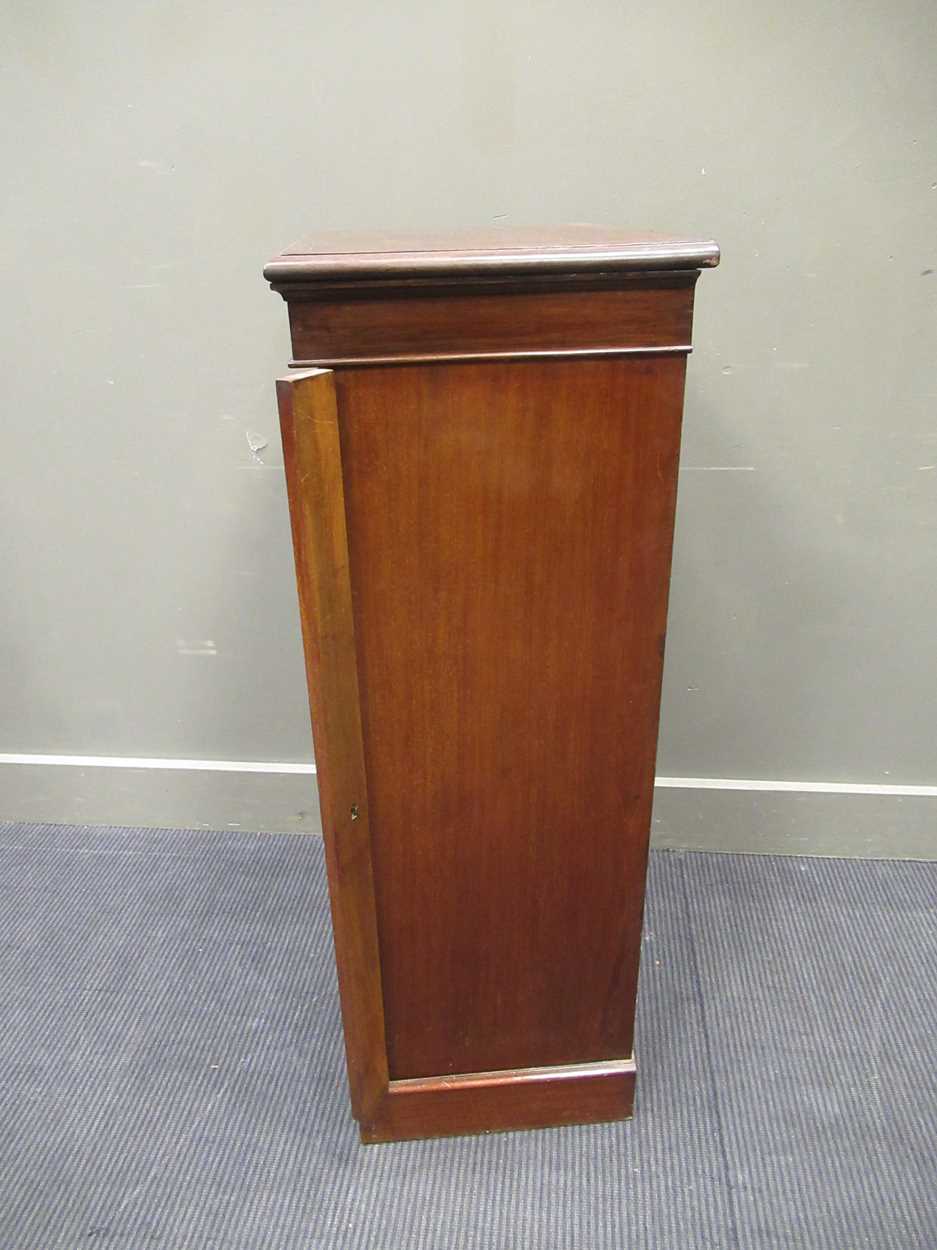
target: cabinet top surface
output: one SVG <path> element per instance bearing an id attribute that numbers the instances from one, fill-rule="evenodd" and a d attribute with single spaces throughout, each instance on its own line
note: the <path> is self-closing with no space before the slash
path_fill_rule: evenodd
<path id="1" fill-rule="evenodd" d="M 693 270 L 719 264 L 719 248 L 713 240 L 642 232 L 631 232 L 608 226 L 575 224 L 559 226 L 486 228 L 443 233 L 365 232 L 335 231 L 302 239 L 269 262 L 263 273 L 277 287 L 293 282 L 341 281 L 477 275 L 572 274 L 602 271 Z"/>

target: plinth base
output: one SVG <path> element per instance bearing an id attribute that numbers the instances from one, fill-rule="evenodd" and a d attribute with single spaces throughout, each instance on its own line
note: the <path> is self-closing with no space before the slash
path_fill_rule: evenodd
<path id="1" fill-rule="evenodd" d="M 368 1143 L 612 1121 L 630 1118 L 633 1111 L 636 1069 L 634 1057 L 621 1060 L 392 1081 L 374 1117 L 360 1124 L 361 1141 Z"/>

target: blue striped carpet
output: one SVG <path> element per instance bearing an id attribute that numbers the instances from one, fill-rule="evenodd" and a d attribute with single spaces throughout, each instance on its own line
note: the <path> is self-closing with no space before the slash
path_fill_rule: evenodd
<path id="1" fill-rule="evenodd" d="M 639 1017 L 637 1119 L 627 1124 L 362 1148 L 347 1114 L 321 846 L 310 836 L 0 824 L 0 1250 L 113 1247 L 162 1250 L 607 1250 L 788 1247 L 934 1249 L 937 1231 L 937 864 L 660 853 L 652 857 Z"/>

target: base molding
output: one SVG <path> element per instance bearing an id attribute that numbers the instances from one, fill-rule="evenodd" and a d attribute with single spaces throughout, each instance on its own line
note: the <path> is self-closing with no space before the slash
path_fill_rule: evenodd
<path id="1" fill-rule="evenodd" d="M 655 791 L 651 840 L 652 849 L 835 857 L 937 860 L 937 793 L 930 795 L 925 787 L 882 787 L 879 793 L 870 788 L 808 789 L 789 782 L 790 788 L 779 788 L 782 783 L 743 783 L 688 779 L 677 787 L 675 778 L 659 778 Z"/>
<path id="2" fill-rule="evenodd" d="M 630 1118 L 633 1111 L 636 1075 L 634 1055 L 629 1058 L 586 1063 L 390 1081 L 386 1095 L 374 1115 L 360 1124 L 361 1141 L 369 1143 L 613 1121 Z"/>
<path id="3" fill-rule="evenodd" d="M 192 761 L 138 761 L 130 768 L 120 758 L 109 761 L 103 757 L 74 757 L 82 762 L 63 766 L 62 757 L 49 757 L 50 763 L 38 762 L 42 757 L 20 758 L 0 756 L 0 820 L 9 821 L 159 828 L 214 829 L 236 828 L 251 831 L 289 832 L 322 834 L 315 774 L 282 771 L 284 766 L 270 765 L 270 771 L 224 767 L 217 769 L 191 766 Z"/>

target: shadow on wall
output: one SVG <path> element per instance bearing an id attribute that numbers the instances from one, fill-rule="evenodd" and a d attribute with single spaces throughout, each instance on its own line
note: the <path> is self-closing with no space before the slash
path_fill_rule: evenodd
<path id="1" fill-rule="evenodd" d="M 844 629 L 849 630 L 862 610 L 862 566 L 829 526 L 829 499 L 818 472 L 789 471 L 791 460 L 765 417 L 754 431 L 749 415 L 757 406 L 720 406 L 700 395 L 690 373 L 681 471 L 668 637 L 659 773 L 686 776 L 765 777 L 766 761 L 778 761 L 770 776 L 814 779 L 813 759 L 830 760 L 830 736 L 847 731 L 831 691 L 830 661 Z"/>
<path id="2" fill-rule="evenodd" d="M 257 753 L 256 743 L 267 741 L 274 747 L 271 761 L 299 762 L 304 745 L 312 755 L 282 453 L 276 421 L 276 403 L 272 381 L 251 404 L 251 410 L 272 413 L 261 432 L 251 427 L 235 433 L 244 449 L 225 470 L 224 524 L 218 526 L 225 545 L 210 568 L 205 568 L 197 593 L 202 602 L 197 617 L 211 623 L 212 636 L 181 659 L 190 667 L 190 679 L 182 686 L 179 715 L 188 728 L 187 738 L 209 742 L 218 738 L 218 688 L 225 692 L 223 702 L 228 718 L 223 731 L 229 757 L 252 760 L 269 758 Z M 276 610 L 270 610 L 273 595 L 279 600 Z"/>

